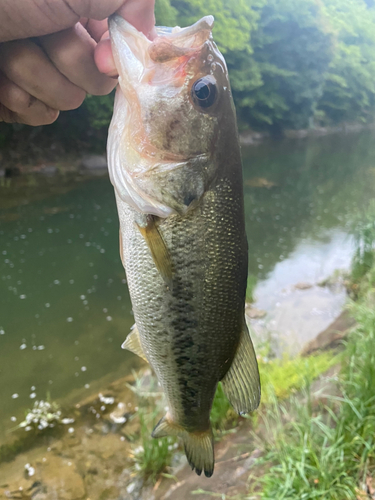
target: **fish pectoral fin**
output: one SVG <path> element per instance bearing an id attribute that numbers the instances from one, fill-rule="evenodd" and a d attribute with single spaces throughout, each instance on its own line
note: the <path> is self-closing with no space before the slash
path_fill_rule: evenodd
<path id="1" fill-rule="evenodd" d="M 155 427 L 152 433 L 152 437 L 159 438 L 169 436 L 178 436 L 183 440 L 185 453 L 190 466 L 200 476 L 203 470 L 206 477 L 211 477 L 214 470 L 214 452 L 213 435 L 211 425 L 207 431 L 199 432 L 189 432 L 182 427 L 172 421 L 168 414 L 162 418 Z"/>
<path id="2" fill-rule="evenodd" d="M 240 342 L 235 356 L 231 366 L 225 376 L 221 381 L 224 392 L 234 409 L 240 414 L 245 414 L 256 409 L 259 405 L 261 392 L 260 381 L 257 361 L 254 349 L 246 323 L 241 334 Z"/>
<path id="3" fill-rule="evenodd" d="M 126 339 L 123 343 L 121 347 L 130 351 L 137 355 L 146 361 L 148 361 L 143 351 L 140 340 L 139 332 L 137 327 L 135 323 Z"/>
<path id="4" fill-rule="evenodd" d="M 151 253 L 155 265 L 166 284 L 171 287 L 173 275 L 173 268 L 170 254 L 162 236 L 159 231 L 155 223 L 155 219 L 153 216 L 149 216 L 146 226 L 141 226 L 137 224 L 138 228 L 145 240 Z"/>

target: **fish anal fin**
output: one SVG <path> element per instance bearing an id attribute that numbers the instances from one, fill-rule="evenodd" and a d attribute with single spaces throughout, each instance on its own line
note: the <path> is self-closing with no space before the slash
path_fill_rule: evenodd
<path id="1" fill-rule="evenodd" d="M 138 228 L 145 240 L 151 253 L 155 265 L 163 279 L 168 286 L 171 286 L 173 275 L 173 268 L 170 254 L 155 222 L 155 218 L 149 215 L 147 223 L 145 226 L 137 225 Z"/>
<path id="2" fill-rule="evenodd" d="M 245 325 L 241 333 L 240 341 L 234 358 L 231 366 L 225 376 L 221 381 L 224 392 L 234 409 L 240 414 L 246 414 L 256 409 L 259 405 L 261 392 L 258 365 L 250 334 L 246 325 Z"/>
<path id="3" fill-rule="evenodd" d="M 168 414 L 162 418 L 155 427 L 152 433 L 152 437 L 159 438 L 169 436 L 178 436 L 183 440 L 186 457 L 192 469 L 200 476 L 203 470 L 206 477 L 211 477 L 214 470 L 214 449 L 212 429 L 210 426 L 206 431 L 200 432 L 189 432 L 179 425 L 174 423 Z"/>
<path id="4" fill-rule="evenodd" d="M 129 334 L 126 339 L 123 343 L 121 347 L 132 352 L 140 357 L 146 361 L 148 361 L 144 353 L 143 349 L 141 345 L 139 333 L 138 329 L 136 325 L 133 325 L 133 326 Z"/>

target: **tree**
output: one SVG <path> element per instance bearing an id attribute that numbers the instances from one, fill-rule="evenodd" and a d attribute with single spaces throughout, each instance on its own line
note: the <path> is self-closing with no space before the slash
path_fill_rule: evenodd
<path id="1" fill-rule="evenodd" d="M 252 36 L 254 66 L 260 75 L 262 84 L 252 90 L 246 89 L 235 94 L 239 105 L 241 118 L 254 127 L 268 128 L 277 133 L 284 128 L 303 128 L 308 126 L 322 93 L 326 73 L 333 55 L 332 34 L 320 2 L 316 0 L 269 0 L 261 10 L 258 28 Z"/>
<path id="2" fill-rule="evenodd" d="M 319 104 L 319 108 L 323 113 L 323 117 L 327 123 L 337 123 L 345 121 L 369 121 L 373 119 L 375 100 L 375 10 L 368 9 L 363 0 L 325 0 L 325 8 L 336 36 L 335 55 L 331 63 L 324 87 L 324 92 Z"/>

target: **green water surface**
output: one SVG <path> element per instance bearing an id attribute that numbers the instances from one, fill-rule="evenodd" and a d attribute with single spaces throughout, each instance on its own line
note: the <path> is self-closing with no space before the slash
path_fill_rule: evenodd
<path id="1" fill-rule="evenodd" d="M 123 269 L 119 258 L 118 225 L 113 189 L 107 177 L 76 180 L 58 176 L 47 180 L 43 178 L 15 179 L 10 183 L 4 182 L 0 188 L 0 435 L 16 425 L 36 399 L 44 399 L 49 392 L 53 399 L 68 398 L 77 391 L 89 394 L 97 380 L 106 376 L 112 378 L 128 373 L 138 362 L 136 357 L 120 348 L 134 321 Z M 243 149 L 244 164 L 246 221 L 249 244 L 249 273 L 258 279 L 257 301 L 266 308 L 272 306 L 272 293 L 291 283 L 324 277 L 338 267 L 349 267 L 354 249 L 351 234 L 358 218 L 375 196 L 375 144 L 373 131 L 356 134 L 301 140 L 273 142 Z"/>

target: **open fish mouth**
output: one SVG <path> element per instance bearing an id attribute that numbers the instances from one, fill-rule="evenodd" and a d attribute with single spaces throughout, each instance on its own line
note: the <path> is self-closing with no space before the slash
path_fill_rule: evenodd
<path id="1" fill-rule="evenodd" d="M 116 95 L 114 114 L 110 128 L 108 142 L 110 178 L 119 196 L 136 210 L 164 218 L 176 213 L 184 214 L 201 199 L 212 177 L 212 169 L 209 165 L 213 149 L 212 143 L 217 135 L 217 118 L 215 114 L 221 91 L 216 88 L 215 72 L 226 76 L 225 62 L 212 39 L 213 16 L 206 16 L 190 27 L 182 28 L 157 28 L 158 35 L 155 40 L 151 41 L 120 16 L 114 15 L 109 18 L 109 28 L 115 62 L 119 73 L 119 85 Z M 202 98 L 193 96 L 194 84 L 205 79 L 206 83 L 200 85 Z M 208 105 L 204 105 L 206 97 L 205 90 L 212 95 L 208 98 Z M 189 205 L 186 200 L 193 200 Z"/>

